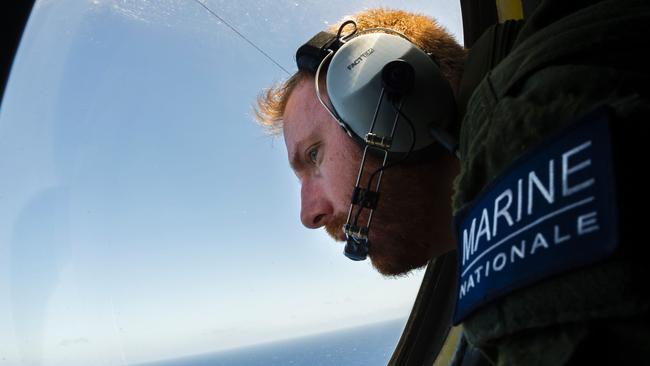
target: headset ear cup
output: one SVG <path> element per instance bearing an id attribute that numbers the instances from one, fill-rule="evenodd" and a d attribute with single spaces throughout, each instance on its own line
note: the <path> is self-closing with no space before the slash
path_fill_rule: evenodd
<path id="1" fill-rule="evenodd" d="M 403 60 L 394 60 L 385 65 L 382 70 L 382 82 L 385 89 L 389 94 L 389 98 L 395 100 L 410 93 L 413 89 L 415 78 L 415 72 L 412 66 L 407 62 Z"/>
<path id="2" fill-rule="evenodd" d="M 455 100 L 448 82 L 441 74 L 435 62 L 426 53 L 402 36 L 385 33 L 364 33 L 351 38 L 333 55 L 328 67 L 326 78 L 327 93 L 334 111 L 341 121 L 355 135 L 363 141 L 371 129 L 376 136 L 390 137 L 396 120 L 398 120 L 390 149 L 391 153 L 398 155 L 412 151 L 414 157 L 436 143 L 436 139 L 430 133 L 431 126 L 434 125 L 444 130 L 453 125 Z M 400 105 L 401 113 L 405 118 L 396 119 L 397 114 L 394 105 Z M 406 126 L 406 117 L 412 122 L 413 128 Z M 380 98 L 382 93 L 387 94 L 390 98 Z"/>

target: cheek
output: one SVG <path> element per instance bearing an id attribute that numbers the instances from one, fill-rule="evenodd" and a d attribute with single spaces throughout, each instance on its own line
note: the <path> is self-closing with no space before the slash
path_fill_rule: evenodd
<path id="1" fill-rule="evenodd" d="M 322 167 L 323 178 L 331 190 L 333 194 L 336 205 L 339 210 L 347 210 L 349 206 L 352 193 L 357 177 L 360 159 L 360 153 L 355 145 L 350 148 L 350 146 L 340 145 L 331 151 Z"/>

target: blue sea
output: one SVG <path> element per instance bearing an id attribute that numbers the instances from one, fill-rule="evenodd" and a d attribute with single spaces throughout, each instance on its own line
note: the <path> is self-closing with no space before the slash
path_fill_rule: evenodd
<path id="1" fill-rule="evenodd" d="M 139 366 L 274 366 L 363 366 L 386 365 L 389 360 L 402 332 L 406 320 L 402 319 L 378 323 L 361 327 L 342 330 L 288 340 L 245 347 L 226 351 L 138 365 Z"/>

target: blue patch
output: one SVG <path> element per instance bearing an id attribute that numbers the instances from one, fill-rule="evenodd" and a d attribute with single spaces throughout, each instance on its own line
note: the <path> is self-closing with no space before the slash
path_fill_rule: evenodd
<path id="1" fill-rule="evenodd" d="M 478 198 L 455 218 L 460 274 L 454 324 L 458 324 L 473 311 L 490 301 L 553 275 L 588 265 L 607 257 L 615 251 L 618 243 L 618 228 L 611 141 L 607 109 L 601 108 L 589 114 L 516 161 L 508 170 L 482 191 Z"/>

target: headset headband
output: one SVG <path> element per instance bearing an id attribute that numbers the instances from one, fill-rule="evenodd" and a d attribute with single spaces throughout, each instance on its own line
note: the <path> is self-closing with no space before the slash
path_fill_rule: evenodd
<path id="1" fill-rule="evenodd" d="M 308 71 L 310 74 L 315 75 L 319 66 L 330 51 L 335 52 L 341 47 L 344 41 L 356 33 L 357 30 L 355 21 L 349 20 L 341 24 L 336 34 L 330 32 L 324 31 L 319 32 L 307 42 L 297 49 L 295 58 L 298 69 L 304 71 Z M 342 30 L 348 25 L 354 25 L 354 30 L 349 34 L 342 36 Z"/>
<path id="2" fill-rule="evenodd" d="M 314 76 L 321 62 L 327 55 L 329 50 L 337 51 L 340 46 L 340 41 L 338 41 L 335 34 L 323 31 L 318 33 L 296 51 L 296 63 L 299 70 L 310 72 Z"/>

